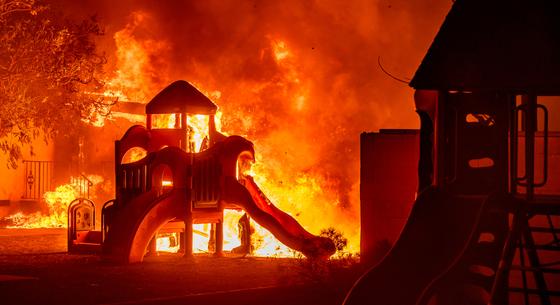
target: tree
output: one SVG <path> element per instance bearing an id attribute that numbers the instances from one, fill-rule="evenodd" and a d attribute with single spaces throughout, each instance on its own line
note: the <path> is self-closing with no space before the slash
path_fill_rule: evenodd
<path id="1" fill-rule="evenodd" d="M 32 140 L 42 137 L 47 144 L 56 135 L 64 131 L 73 130 L 84 121 L 94 120 L 96 116 L 106 114 L 108 107 L 105 101 L 91 93 L 100 91 L 104 84 L 99 77 L 102 68 L 106 61 L 104 56 L 97 53 L 93 38 L 104 33 L 94 17 L 77 22 L 54 12 L 46 5 L 34 0 L 0 0 L 0 149 L 9 156 L 7 167 L 16 168 L 22 156 L 22 150 L 27 146 L 33 154 Z"/>

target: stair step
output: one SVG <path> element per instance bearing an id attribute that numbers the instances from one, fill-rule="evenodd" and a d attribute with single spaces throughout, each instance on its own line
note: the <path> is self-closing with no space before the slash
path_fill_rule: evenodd
<path id="1" fill-rule="evenodd" d="M 525 244 L 522 246 L 526 249 L 544 250 L 549 251 L 560 251 L 560 245 L 536 245 L 530 246 L 526 244 Z"/>
<path id="2" fill-rule="evenodd" d="M 539 271 L 545 273 L 556 274 L 560 274 L 560 269 L 554 268 L 542 268 L 528 267 L 524 267 L 517 265 L 512 265 L 510 268 L 510 270 L 517 270 L 524 271 L 535 272 Z"/>
<path id="3" fill-rule="evenodd" d="M 529 227 L 529 230 L 532 232 L 536 232 L 553 233 L 560 233 L 560 228 L 541 227 Z"/>
<path id="4" fill-rule="evenodd" d="M 556 290 L 548 290 L 530 289 L 526 289 L 519 287 L 511 287 L 510 286 L 509 291 L 514 292 L 518 292 L 523 293 L 525 292 L 529 294 L 533 294 L 540 295 L 542 294 L 550 296 L 560 296 L 560 291 Z"/>
<path id="5" fill-rule="evenodd" d="M 530 213 L 534 215 L 560 215 L 560 196 L 554 195 L 536 195 L 534 199 L 527 205 L 527 208 Z"/>

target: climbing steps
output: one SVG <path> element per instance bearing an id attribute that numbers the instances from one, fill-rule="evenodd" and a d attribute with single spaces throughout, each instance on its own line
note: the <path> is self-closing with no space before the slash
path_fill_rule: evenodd
<path id="1" fill-rule="evenodd" d="M 509 282 L 508 287 L 510 303 L 529 305 L 530 304 L 560 304 L 560 198 L 536 196 L 536 198 L 520 211 L 518 228 L 511 228 L 517 233 L 510 236 L 513 249 L 508 250 L 513 253 L 503 266 L 504 272 L 509 272 Z"/>

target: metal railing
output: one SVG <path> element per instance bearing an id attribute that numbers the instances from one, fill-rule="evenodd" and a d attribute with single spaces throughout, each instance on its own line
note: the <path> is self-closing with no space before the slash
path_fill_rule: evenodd
<path id="1" fill-rule="evenodd" d="M 39 161 L 23 160 L 24 169 L 25 171 L 24 180 L 25 190 L 22 199 L 40 200 L 45 192 L 52 190 L 53 174 L 54 161 Z"/>
<path id="2" fill-rule="evenodd" d="M 72 177 L 71 182 L 73 184 L 77 186 L 79 190 L 78 198 L 84 198 L 89 199 L 90 197 L 90 189 L 93 185 L 93 182 L 84 174 L 80 174 L 80 176 L 76 177 Z"/>

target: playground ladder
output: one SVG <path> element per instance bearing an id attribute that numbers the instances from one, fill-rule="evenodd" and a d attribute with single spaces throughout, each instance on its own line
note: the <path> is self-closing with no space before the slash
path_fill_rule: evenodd
<path id="1" fill-rule="evenodd" d="M 524 199 L 520 206 L 510 208 L 513 216 L 501 261 L 492 291 L 490 305 L 506 304 L 520 294 L 524 305 L 535 304 L 547 305 L 554 304 L 560 299 L 560 195 L 543 195 L 535 194 L 535 188 L 542 187 L 547 183 L 548 175 L 548 111 L 545 106 L 537 104 L 535 95 L 524 97 L 523 103 L 513 110 L 510 145 L 511 157 L 510 163 L 512 192 L 516 197 Z M 544 155 L 542 177 L 540 181 L 535 180 L 535 135 L 537 131 L 537 112 L 540 108 L 544 115 L 543 146 Z M 525 134 L 525 173 L 522 177 L 518 177 L 517 141 L 519 135 L 518 120 L 520 112 L 523 117 L 523 130 Z M 521 193 L 516 192 L 518 186 L 525 187 L 525 192 Z M 552 303 L 552 298 L 557 298 L 556 302 Z"/>

